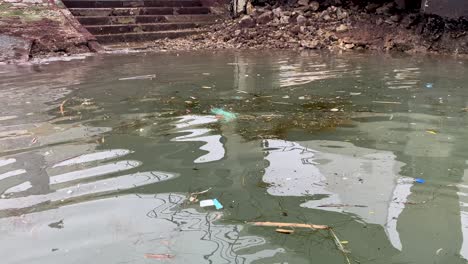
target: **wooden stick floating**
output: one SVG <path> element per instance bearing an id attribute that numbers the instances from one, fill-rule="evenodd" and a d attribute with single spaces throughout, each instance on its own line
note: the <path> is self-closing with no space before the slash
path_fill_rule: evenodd
<path id="1" fill-rule="evenodd" d="M 330 229 L 330 227 L 326 225 L 305 224 L 301 223 L 292 223 L 274 222 L 250 222 L 247 224 L 251 224 L 257 226 L 277 227 L 289 227 L 317 229 L 326 230 Z"/>

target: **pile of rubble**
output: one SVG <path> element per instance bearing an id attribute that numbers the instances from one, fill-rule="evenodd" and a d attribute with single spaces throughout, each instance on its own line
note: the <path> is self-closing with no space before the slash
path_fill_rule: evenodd
<path id="1" fill-rule="evenodd" d="M 333 5 L 324 6 L 316 1 L 300 0 L 294 5 L 254 7 L 248 8 L 248 14 L 235 19 L 230 19 L 221 24 L 215 25 L 210 28 L 210 33 L 176 40 L 161 40 L 156 42 L 154 46 L 160 49 L 179 50 L 218 49 L 298 49 L 365 50 L 448 53 L 468 54 L 468 21 L 462 18 L 458 20 L 449 20 L 434 16 L 424 15 L 417 12 L 410 12 L 399 10 L 394 2 L 379 4 L 372 3 L 365 6 L 359 6 L 349 2 L 337 6 Z"/>

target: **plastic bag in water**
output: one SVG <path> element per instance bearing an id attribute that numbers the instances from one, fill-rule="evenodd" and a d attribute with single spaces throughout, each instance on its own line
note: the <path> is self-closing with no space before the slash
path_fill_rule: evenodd
<path id="1" fill-rule="evenodd" d="M 220 108 L 212 108 L 211 111 L 211 113 L 217 115 L 215 116 L 220 116 L 221 118 L 227 122 L 231 121 L 237 118 L 237 115 L 234 113 L 227 111 L 224 110 Z"/>

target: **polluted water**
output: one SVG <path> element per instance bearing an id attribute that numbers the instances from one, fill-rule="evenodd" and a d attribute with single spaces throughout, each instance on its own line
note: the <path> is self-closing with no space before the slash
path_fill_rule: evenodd
<path id="1" fill-rule="evenodd" d="M 0 251 L 3 263 L 284 263 L 377 264 L 400 263 L 465 263 L 468 259 L 468 113 L 468 69 L 466 61 L 456 58 L 350 53 L 336 54 L 308 52 L 246 52 L 204 52 L 136 54 L 110 54 L 91 56 L 82 60 L 60 61 L 34 65 L 1 65 L 0 70 Z"/>

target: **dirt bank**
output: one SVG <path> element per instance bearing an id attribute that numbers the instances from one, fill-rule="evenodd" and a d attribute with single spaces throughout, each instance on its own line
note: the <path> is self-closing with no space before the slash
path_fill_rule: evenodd
<path id="1" fill-rule="evenodd" d="M 407 11 L 399 10 L 394 2 L 375 4 L 360 5 L 348 2 L 335 1 L 335 5 L 318 3 L 314 1 L 300 0 L 299 3 L 291 5 L 252 7 L 247 8 L 249 14 L 236 19 L 228 19 L 223 23 L 210 27 L 210 33 L 188 37 L 184 39 L 168 40 L 163 40 L 147 43 L 147 47 L 159 50 L 242 49 L 315 49 L 399 51 L 413 53 L 431 53 L 468 55 L 468 22 L 466 18 L 455 19 L 446 19 L 432 15 L 425 15 L 417 11 Z"/>
<path id="2" fill-rule="evenodd" d="M 0 1 L 0 62 L 23 62 L 28 60 L 33 57 L 55 55 L 66 55 L 98 51 L 100 47 L 95 40 L 95 38 L 82 28 L 80 24 L 76 21 L 66 8 L 55 2 L 42 2 L 42 0 L 17 0 L 20 2 L 12 2 L 16 0 L 11 0 L 8 3 Z"/>

